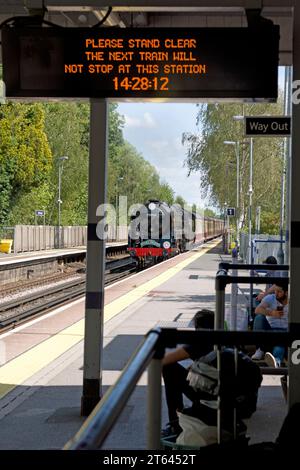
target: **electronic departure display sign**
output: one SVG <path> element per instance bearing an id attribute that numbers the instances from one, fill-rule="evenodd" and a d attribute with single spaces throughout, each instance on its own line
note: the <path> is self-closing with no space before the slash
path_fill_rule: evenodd
<path id="1" fill-rule="evenodd" d="M 73 28 L 34 27 L 28 28 L 4 27 L 2 32 L 3 69 L 7 97 L 99 97 L 122 98 L 217 98 L 276 101 L 277 95 L 277 83 L 279 48 L 279 26 L 267 25 L 266 27 L 248 28 Z"/>

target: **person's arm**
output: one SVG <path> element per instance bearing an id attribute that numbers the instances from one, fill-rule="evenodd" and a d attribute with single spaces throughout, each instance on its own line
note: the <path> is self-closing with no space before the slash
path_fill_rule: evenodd
<path id="1" fill-rule="evenodd" d="M 255 314 L 260 314 L 274 317 L 279 318 L 283 316 L 283 311 L 275 309 L 275 310 L 271 308 L 269 304 L 267 303 L 262 302 L 255 310 Z"/>
<path id="2" fill-rule="evenodd" d="M 190 358 L 190 356 L 186 350 L 182 347 L 180 347 L 175 350 L 167 353 L 166 354 L 162 361 L 162 366 L 171 364 Z"/>
<path id="3" fill-rule="evenodd" d="M 259 301 L 260 301 L 266 296 L 270 294 L 274 294 L 275 293 L 275 289 L 276 289 L 275 285 L 272 285 L 272 286 L 265 291 L 266 292 L 262 292 L 255 298 Z"/>

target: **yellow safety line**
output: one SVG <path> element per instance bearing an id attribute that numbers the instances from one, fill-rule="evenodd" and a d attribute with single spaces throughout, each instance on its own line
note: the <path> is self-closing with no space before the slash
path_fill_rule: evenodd
<path id="1" fill-rule="evenodd" d="M 210 243 L 210 245 L 194 255 L 172 267 L 163 273 L 152 279 L 143 284 L 105 306 L 105 311 L 104 315 L 105 321 L 109 320 L 119 313 L 127 307 L 135 302 L 144 296 L 148 293 L 155 288 L 159 286 L 167 281 L 190 264 L 196 260 L 201 256 L 206 253 L 211 249 L 219 242 L 215 242 L 212 247 Z"/>
<path id="2" fill-rule="evenodd" d="M 29 378 L 45 367 L 83 339 L 84 335 L 84 319 L 83 319 L 68 327 L 12 360 L 5 364 L 0 369 L 0 399 L 17 386 L 22 384 Z M 213 242 L 199 252 L 161 274 L 113 301 L 105 306 L 104 313 L 104 322 L 108 321 L 125 309 L 154 289 L 164 283 L 215 246 L 219 242 Z"/>

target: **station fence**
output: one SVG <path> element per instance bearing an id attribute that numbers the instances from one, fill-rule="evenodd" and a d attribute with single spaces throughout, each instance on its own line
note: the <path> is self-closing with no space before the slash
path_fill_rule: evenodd
<path id="1" fill-rule="evenodd" d="M 87 226 L 62 226 L 60 230 L 60 245 L 59 242 L 59 226 L 37 225 L 17 225 L 11 228 L 10 232 L 6 229 L 5 234 L 10 236 L 0 237 L 13 239 L 13 253 L 46 250 L 59 248 L 64 248 L 85 247 L 87 240 Z M 108 228 L 108 233 L 107 242 L 122 241 L 127 241 L 128 237 L 128 230 L 127 226 L 121 226 L 117 227 L 109 225 Z"/>
<path id="2" fill-rule="evenodd" d="M 250 311 L 249 307 L 250 303 L 250 297 L 249 290 L 242 287 L 237 284 L 230 285 L 226 286 L 225 294 L 224 315 L 224 328 L 227 330 L 233 330 L 244 331 L 248 330 L 249 326 L 250 316 Z"/>
<path id="3" fill-rule="evenodd" d="M 232 263 L 224 262 L 219 263 L 219 268 L 216 278 L 216 309 L 215 316 L 217 328 L 223 328 L 226 326 L 232 330 L 248 330 L 248 322 L 252 320 L 252 313 L 254 306 L 253 300 L 253 295 L 258 295 L 253 293 L 253 285 L 265 284 L 272 284 L 282 280 L 283 276 L 287 282 L 289 282 L 288 271 L 290 266 L 286 265 L 249 264 L 234 263 L 234 259 Z M 243 276 L 237 276 L 240 270 L 245 271 L 249 271 L 251 275 Z M 243 292 L 240 288 L 239 284 L 244 285 L 249 285 L 249 291 Z M 263 277 L 257 275 L 258 269 L 267 272 L 267 275 Z M 231 286 L 231 296 L 226 296 L 226 287 Z M 238 295 L 240 290 L 243 295 Z M 230 297 L 230 306 L 229 304 L 228 299 Z M 273 270 L 274 274 L 270 275 Z"/>
<path id="4" fill-rule="evenodd" d="M 264 291 L 266 287 L 272 285 L 276 280 L 284 278 L 288 281 L 288 274 L 289 266 L 279 264 L 275 265 L 265 264 L 251 264 L 243 263 L 236 258 L 232 258 L 232 263 L 224 262 L 219 263 L 219 270 L 222 274 L 223 270 L 228 276 L 229 282 L 225 283 L 223 295 L 222 316 L 224 323 L 225 329 L 232 330 L 247 330 L 254 319 L 254 309 L 258 306 L 259 302 L 256 298 L 259 293 Z M 247 278 L 238 277 L 238 271 L 248 271 Z M 262 282 L 266 285 L 260 286 Z"/>
<path id="5" fill-rule="evenodd" d="M 257 264 L 261 263 L 269 256 L 274 256 L 278 260 L 279 255 L 278 254 L 280 250 L 282 244 L 280 240 L 280 236 L 278 235 L 259 234 L 259 235 L 252 234 L 252 239 L 259 240 L 265 240 L 255 244 L 253 251 L 253 263 Z M 245 262 L 249 262 L 249 238 L 247 233 L 240 233 L 240 249 L 239 254 L 241 259 Z"/>

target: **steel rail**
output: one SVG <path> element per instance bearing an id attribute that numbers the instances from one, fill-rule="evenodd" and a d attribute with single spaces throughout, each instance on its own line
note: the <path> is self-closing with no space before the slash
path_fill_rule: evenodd
<path id="1" fill-rule="evenodd" d="M 39 314 L 44 314 L 54 307 L 65 304 L 66 303 L 85 294 L 85 275 L 81 278 L 40 292 L 0 305 L 0 328 L 2 332 L 8 328 Z M 106 286 L 125 277 L 135 271 L 135 266 L 130 269 L 127 269 L 118 273 L 107 273 L 107 278 L 105 282 Z M 14 313 L 9 311 L 26 304 L 38 301 L 50 296 L 50 300 L 43 301 L 37 305 L 30 306 L 22 311 Z M 123 269 L 119 266 L 114 269 Z M 127 263 L 124 267 L 125 267 L 129 264 Z"/>

